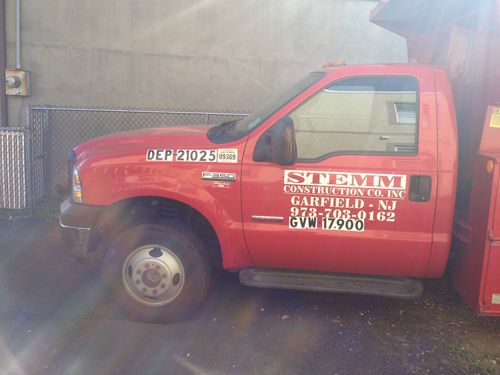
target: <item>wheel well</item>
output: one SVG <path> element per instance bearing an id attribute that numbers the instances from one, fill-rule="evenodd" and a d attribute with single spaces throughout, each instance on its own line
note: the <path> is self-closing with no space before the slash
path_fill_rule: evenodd
<path id="1" fill-rule="evenodd" d="M 222 259 L 220 245 L 215 230 L 208 220 L 197 210 L 181 202 L 169 199 L 156 197 L 138 197 L 121 201 L 105 208 L 93 226 L 90 235 L 88 244 L 89 252 L 99 264 L 110 242 L 120 233 L 130 227 L 142 224 L 161 224 L 174 220 L 184 225 L 195 232 L 204 243 L 209 253 L 209 257 L 212 267 L 222 268 Z"/>

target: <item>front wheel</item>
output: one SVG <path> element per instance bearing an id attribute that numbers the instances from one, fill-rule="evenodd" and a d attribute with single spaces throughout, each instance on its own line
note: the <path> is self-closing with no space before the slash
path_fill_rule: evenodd
<path id="1" fill-rule="evenodd" d="M 138 320 L 154 322 L 170 322 L 183 319 L 201 303 L 207 293 L 210 282 L 211 272 L 206 251 L 203 245 L 197 236 L 175 223 L 164 225 L 142 225 L 130 228 L 114 239 L 104 257 L 102 272 L 103 278 L 117 304 L 126 310 L 130 318 Z"/>

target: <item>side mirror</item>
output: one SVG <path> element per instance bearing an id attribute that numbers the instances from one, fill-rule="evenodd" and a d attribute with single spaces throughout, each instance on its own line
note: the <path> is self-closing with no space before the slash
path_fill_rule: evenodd
<path id="1" fill-rule="evenodd" d="M 278 122 L 262 135 L 256 145 L 253 157 L 253 161 L 262 161 L 273 162 L 280 165 L 291 165 L 295 163 L 297 156 L 297 149 L 295 137 L 295 130 L 293 121 L 290 117 L 286 117 L 279 120 Z"/>

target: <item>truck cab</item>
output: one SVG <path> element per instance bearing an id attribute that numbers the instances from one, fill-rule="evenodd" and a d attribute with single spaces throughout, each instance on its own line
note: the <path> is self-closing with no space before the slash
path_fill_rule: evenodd
<path id="1" fill-rule="evenodd" d="M 238 271 L 243 284 L 254 286 L 361 293 L 405 297 L 415 297 L 422 291 L 418 279 L 442 277 L 448 259 L 455 199 L 457 168 L 457 141 L 455 111 L 451 89 L 445 72 L 429 65 L 387 65 L 331 66 L 306 76 L 261 110 L 239 121 L 225 123 L 209 128 L 200 126 L 140 130 L 97 138 L 76 147 L 70 155 L 70 181 L 73 196 L 61 205 L 61 225 L 66 243 L 76 257 L 100 269 L 111 296 L 134 317 L 150 321 L 170 321 L 182 318 L 202 301 L 207 292 L 212 268 L 220 266 L 227 270 Z"/>

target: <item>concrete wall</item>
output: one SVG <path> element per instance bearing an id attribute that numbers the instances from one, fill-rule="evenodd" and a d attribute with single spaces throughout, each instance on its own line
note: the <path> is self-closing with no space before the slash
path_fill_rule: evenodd
<path id="1" fill-rule="evenodd" d="M 91 105 L 204 109 L 215 110 L 251 110 L 263 103 L 292 81 L 319 67 L 326 61 L 341 58 L 350 64 L 377 62 L 406 62 L 406 43 L 402 39 L 368 22 L 369 13 L 377 1 L 355 0 L 155 0 L 52 0 L 36 1 L 22 0 L 22 67 L 32 72 L 32 96 L 25 98 L 9 97 L 9 123 L 14 126 L 23 122 L 24 106 L 29 103 L 86 106 Z M 15 0 L 7 0 L 7 64 L 11 67 L 15 66 Z"/>

